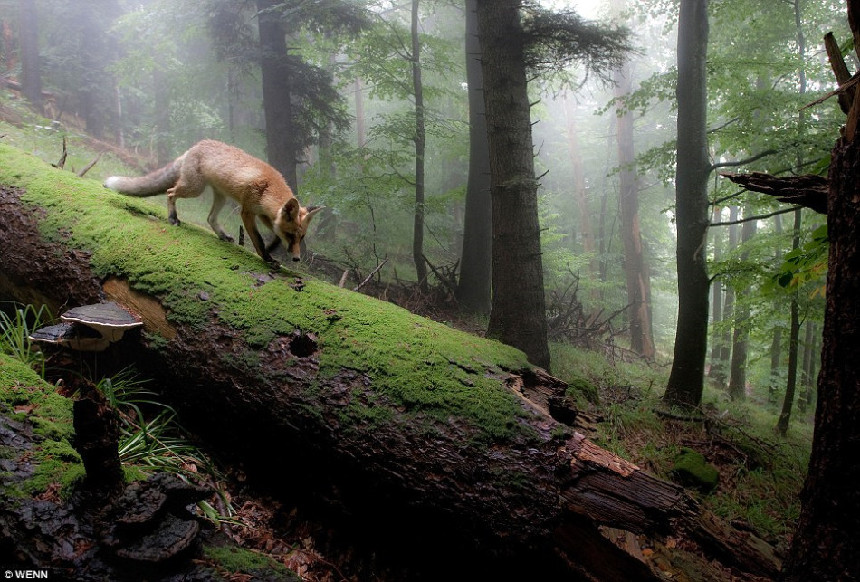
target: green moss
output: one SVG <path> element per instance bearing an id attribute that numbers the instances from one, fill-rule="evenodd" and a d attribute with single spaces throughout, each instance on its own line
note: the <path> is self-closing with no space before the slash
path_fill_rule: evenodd
<path id="1" fill-rule="evenodd" d="M 7 410 L 14 411 L 11 417 L 33 424 L 34 434 L 39 437 L 32 451 L 33 476 L 26 480 L 5 488 L 7 494 L 20 496 L 37 494 L 44 491 L 53 483 L 61 484 L 61 495 L 68 494 L 76 482 L 83 477 L 84 472 L 79 455 L 70 444 L 73 438 L 72 419 L 72 401 L 56 393 L 54 387 L 46 383 L 31 369 L 19 361 L 0 354 L 0 401 Z"/>
<path id="2" fill-rule="evenodd" d="M 715 466 L 708 463 L 702 454 L 685 447 L 676 457 L 671 473 L 681 484 L 700 490 L 706 493 L 715 490 L 719 482 L 719 473 Z"/>
<path id="3" fill-rule="evenodd" d="M 301 581 L 300 576 L 272 558 L 251 550 L 230 546 L 218 547 L 208 546 L 204 548 L 204 555 L 219 567 L 230 572 L 255 576 L 260 576 L 264 579 L 290 580 Z"/>
<path id="4" fill-rule="evenodd" d="M 57 170 L 18 150 L 0 144 L 0 182 L 25 188 L 24 201 L 47 211 L 39 226 L 46 237 L 61 238 L 68 244 L 89 251 L 94 271 L 101 276 L 115 275 L 128 279 L 134 289 L 157 296 L 169 311 L 169 320 L 197 327 L 206 325 L 212 315 L 241 333 L 252 348 L 262 348 L 279 335 L 289 335 L 296 329 L 318 334 L 320 378 L 331 378 L 346 367 L 371 378 L 369 390 L 398 405 L 403 414 L 445 422 L 454 415 L 482 429 L 488 439 L 511 438 L 520 434 L 520 405 L 493 374 L 530 367 L 524 355 L 513 348 L 458 331 L 414 315 L 398 307 L 281 268 L 274 279 L 268 276 L 269 268 L 252 253 L 233 244 L 221 242 L 208 231 L 185 223 L 179 228 L 167 224 L 162 206 L 112 193 L 95 180 L 78 178 L 70 173 Z M 348 413 L 355 419 L 366 419 L 368 413 L 355 406 Z"/>

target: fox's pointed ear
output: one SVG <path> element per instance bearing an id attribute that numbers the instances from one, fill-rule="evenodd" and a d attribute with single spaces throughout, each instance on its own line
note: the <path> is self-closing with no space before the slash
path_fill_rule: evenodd
<path id="1" fill-rule="evenodd" d="M 290 221 L 295 221 L 299 213 L 300 209 L 299 201 L 292 197 L 282 208 L 282 212 L 285 217 Z"/>
<path id="2" fill-rule="evenodd" d="M 322 205 L 311 205 L 306 208 L 307 213 L 306 215 L 306 219 L 309 219 L 317 213 L 326 207 Z"/>

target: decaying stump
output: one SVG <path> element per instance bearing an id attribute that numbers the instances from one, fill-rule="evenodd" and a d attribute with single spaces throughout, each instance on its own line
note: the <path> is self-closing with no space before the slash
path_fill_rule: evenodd
<path id="1" fill-rule="evenodd" d="M 565 384 L 528 364 L 519 352 L 410 315 L 393 306 L 284 271 L 272 271 L 249 254 L 190 227 L 177 228 L 145 216 L 153 207 L 105 192 L 60 174 L 50 191 L 25 178 L 39 169 L 24 169 L 14 183 L 22 189 L 0 189 L 0 248 L 15 247 L 15 252 L 0 254 L 0 294 L 21 300 L 39 298 L 53 306 L 114 300 L 140 315 L 144 322 L 143 340 L 129 347 L 125 341 L 109 348 L 116 367 L 132 361 L 142 374 L 154 378 L 183 420 L 225 458 L 241 463 L 251 477 L 283 496 L 298 493 L 334 509 L 368 539 L 382 539 L 411 553 L 412 560 L 438 564 L 440 542 L 446 554 L 468 555 L 473 573 L 526 573 L 546 579 L 572 572 L 598 580 L 657 580 L 657 567 L 641 556 L 640 546 L 673 534 L 690 539 L 685 558 L 707 570 L 709 559 L 717 559 L 742 577 L 773 576 L 780 563 L 765 543 L 715 523 L 681 487 L 658 479 L 592 443 L 576 430 L 576 413 L 565 404 Z M 10 163 L 29 167 L 34 162 L 0 144 L 0 154 Z M 59 237 L 45 234 L 62 227 Z"/>

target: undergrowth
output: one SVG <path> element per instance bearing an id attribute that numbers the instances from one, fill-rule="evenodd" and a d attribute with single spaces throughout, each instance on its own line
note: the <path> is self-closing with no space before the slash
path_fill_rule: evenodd
<path id="1" fill-rule="evenodd" d="M 672 480 L 672 469 L 676 457 L 683 448 L 693 449 L 701 453 L 720 473 L 719 487 L 711 494 L 689 491 L 702 505 L 726 521 L 749 529 L 781 550 L 785 549 L 800 512 L 799 497 L 811 448 L 813 426 L 803 418 L 792 420 L 789 436 L 783 439 L 776 434 L 777 413 L 764 402 L 753 399 L 732 403 L 725 391 L 710 386 L 705 389 L 702 418 L 695 420 L 681 420 L 662 413 L 661 399 L 668 377 L 669 367 L 643 363 L 612 363 L 599 353 L 580 350 L 569 346 L 555 345 L 552 349 L 554 373 L 574 386 L 588 384 L 584 390 L 589 396 L 578 395 L 577 401 L 582 408 L 600 417 L 595 434 L 589 435 L 597 444 L 663 479 Z"/>
<path id="2" fill-rule="evenodd" d="M 138 377 L 132 369 L 126 369 L 112 376 L 99 379 L 95 386 L 119 415 L 120 423 L 119 455 L 127 477 L 142 479 L 152 472 L 172 472 L 187 480 L 194 481 L 212 488 L 220 498 L 221 511 L 216 510 L 207 500 L 198 504 L 201 513 L 217 525 L 223 522 L 234 523 L 233 509 L 217 468 L 201 450 L 190 442 L 181 426 L 172 407 L 161 402 L 157 393 L 146 387 L 147 381 Z M 38 374 L 44 381 L 46 359 L 42 351 L 35 347 L 29 337 L 34 330 L 50 322 L 52 318 L 47 308 L 13 304 L 11 309 L 0 311 L 0 352 L 10 356 Z M 61 481 L 64 490 L 70 488 L 81 472 L 75 469 L 69 476 L 60 476 L 60 468 L 54 468 L 58 461 L 74 462 L 78 460 L 77 453 L 67 444 L 65 453 L 61 455 L 55 449 L 70 440 L 71 433 L 67 430 L 71 424 L 69 401 L 60 396 L 56 392 L 49 395 L 49 400 L 67 404 L 63 415 L 56 411 L 57 405 L 50 409 L 42 406 L 44 414 L 30 415 L 30 420 L 43 435 L 53 437 L 45 446 L 53 447 L 42 461 L 43 473 Z M 31 391 L 20 397 L 7 390 L 4 394 L 9 404 L 19 405 L 30 397 Z M 50 483 L 38 478 L 32 485 L 33 490 L 46 487 Z M 50 429 L 61 417 L 66 426 L 64 430 Z M 76 378 L 75 381 L 90 382 L 85 378 Z"/>

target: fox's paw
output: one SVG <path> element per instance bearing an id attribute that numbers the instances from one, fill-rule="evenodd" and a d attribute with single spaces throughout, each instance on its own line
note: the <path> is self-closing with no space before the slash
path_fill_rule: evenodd
<path id="1" fill-rule="evenodd" d="M 171 225 L 178 226 L 181 224 L 180 220 L 175 216 L 168 216 L 168 221 Z"/>
<path id="2" fill-rule="evenodd" d="M 234 243 L 234 237 L 225 233 L 221 233 L 218 235 L 221 240 L 232 243 L 233 241 Z"/>

